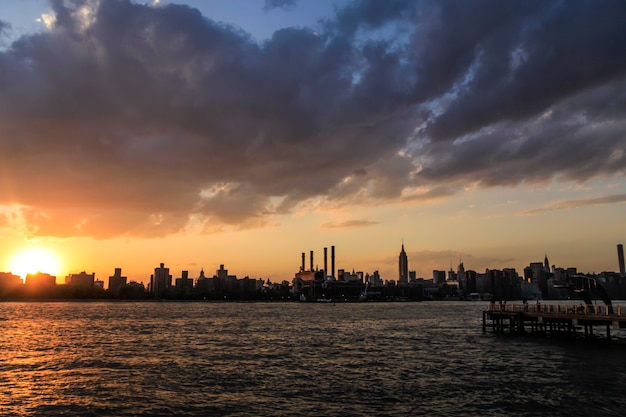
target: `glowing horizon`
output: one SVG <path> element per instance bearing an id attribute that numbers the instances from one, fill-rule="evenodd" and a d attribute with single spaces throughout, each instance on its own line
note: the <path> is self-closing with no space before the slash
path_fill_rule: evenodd
<path id="1" fill-rule="evenodd" d="M 62 265 L 57 254 L 46 247 L 35 247 L 26 247 L 18 249 L 14 254 L 10 256 L 7 264 L 10 271 L 5 271 L 21 277 L 23 282 L 28 274 L 46 273 L 57 277 L 62 269 Z"/>

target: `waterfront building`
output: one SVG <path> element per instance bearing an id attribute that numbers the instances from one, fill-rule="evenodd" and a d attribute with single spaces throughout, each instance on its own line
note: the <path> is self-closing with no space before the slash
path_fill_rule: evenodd
<path id="1" fill-rule="evenodd" d="M 216 280 L 216 288 L 223 290 L 232 290 L 237 288 L 237 275 L 228 275 L 228 270 L 225 269 L 223 264 L 220 264 L 220 268 L 216 272 L 213 278 Z"/>
<path id="2" fill-rule="evenodd" d="M 533 262 L 528 265 L 524 270 L 524 278 L 528 281 L 536 284 L 541 292 L 543 298 L 548 298 L 549 289 L 548 288 L 548 284 L 549 272 L 546 268 L 547 260 L 547 256 L 544 262 Z"/>
<path id="3" fill-rule="evenodd" d="M 263 280 L 259 280 L 251 278 L 247 276 L 243 278 L 238 280 L 237 283 L 239 287 L 239 290 L 244 293 L 252 293 L 256 291 L 258 289 L 260 289 L 259 284 Z"/>
<path id="4" fill-rule="evenodd" d="M 169 268 L 165 268 L 164 263 L 160 263 L 160 267 L 154 269 L 154 275 L 151 276 L 150 281 L 150 292 L 155 296 L 160 297 L 164 296 L 168 289 L 171 287 L 172 277 L 169 273 Z"/>
<path id="5" fill-rule="evenodd" d="M 184 295 L 188 295 L 192 293 L 193 289 L 193 279 L 188 277 L 188 271 L 184 270 L 181 274 L 181 278 L 176 278 L 175 283 L 175 287 L 178 294 Z"/>
<path id="6" fill-rule="evenodd" d="M 84 270 L 78 274 L 69 274 L 66 278 L 65 283 L 71 286 L 85 288 L 92 288 L 94 285 L 95 277 L 95 273 L 87 274 Z"/>
<path id="7" fill-rule="evenodd" d="M 408 258 L 404 249 L 404 245 L 402 244 L 401 251 L 399 255 L 399 277 L 398 281 L 399 285 L 404 285 L 408 284 L 409 280 L 408 265 Z"/>
<path id="8" fill-rule="evenodd" d="M 26 275 L 25 284 L 26 286 L 39 287 L 48 287 L 56 285 L 56 277 L 51 275 L 47 273 L 38 272 L 36 273 L 30 273 Z"/>
<path id="9" fill-rule="evenodd" d="M 127 276 L 122 276 L 121 272 L 121 268 L 114 268 L 114 276 L 109 276 L 108 289 L 111 292 L 118 293 L 119 289 L 127 284 Z"/>
<path id="10" fill-rule="evenodd" d="M 540 290 L 536 283 L 530 282 L 531 281 L 522 280 L 520 284 L 521 284 L 521 298 L 528 300 L 538 300 L 542 299 L 542 295 Z"/>
<path id="11" fill-rule="evenodd" d="M 477 289 L 477 275 L 476 271 L 472 270 L 469 270 L 464 272 L 464 277 L 465 277 L 463 285 L 465 290 L 467 294 L 475 293 L 478 292 Z M 463 265 L 462 263 L 461 266 Z"/>
<path id="12" fill-rule="evenodd" d="M 206 277 L 203 269 L 201 269 L 200 273 L 197 279 L 196 280 L 195 286 L 196 292 L 201 293 L 208 293 L 210 289 L 209 288 L 209 284 L 210 282 L 208 278 Z"/>
<path id="13" fill-rule="evenodd" d="M 454 282 L 458 281 L 458 279 L 457 275 L 451 267 L 449 271 L 448 272 L 448 276 L 447 281 L 450 282 Z"/>
<path id="14" fill-rule="evenodd" d="M 38 296 L 42 296 L 49 295 L 56 287 L 56 277 L 52 275 L 47 273 L 38 272 L 33 274 L 27 274 L 25 280 L 25 287 L 27 292 L 32 295 Z"/>
<path id="15" fill-rule="evenodd" d="M 9 272 L 0 272 L 0 288 L 11 288 L 22 284 L 21 276 L 13 274 Z"/>
<path id="16" fill-rule="evenodd" d="M 459 282 L 459 288 L 462 294 L 468 294 L 470 293 L 465 290 L 467 289 L 466 282 L 465 271 L 463 263 L 461 260 L 457 268 L 457 278 Z"/>
<path id="17" fill-rule="evenodd" d="M 369 286 L 376 287 L 380 287 L 384 284 L 381 278 L 378 269 L 371 274 L 367 276 L 366 281 L 369 285 Z"/>
<path id="18" fill-rule="evenodd" d="M 446 271 L 434 270 L 433 271 L 433 284 L 434 286 L 438 286 L 445 283 L 446 277 Z"/>
<path id="19" fill-rule="evenodd" d="M 19 275 L 15 275 L 9 272 L 0 272 L 0 296 L 8 294 L 21 287 L 23 283 Z"/>
<path id="20" fill-rule="evenodd" d="M 364 282 L 363 274 L 364 273 L 360 271 L 355 273 L 354 269 L 351 273 L 339 268 L 338 273 L 338 281 L 343 282 Z"/>

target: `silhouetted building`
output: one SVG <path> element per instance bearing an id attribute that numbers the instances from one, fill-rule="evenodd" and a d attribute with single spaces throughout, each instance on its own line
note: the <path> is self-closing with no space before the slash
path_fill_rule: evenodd
<path id="1" fill-rule="evenodd" d="M 127 284 L 127 277 L 121 275 L 121 268 L 115 268 L 114 275 L 109 277 L 108 289 L 110 292 L 117 293 L 119 289 Z"/>
<path id="2" fill-rule="evenodd" d="M 84 271 L 80 272 L 82 273 L 76 274 L 69 274 L 66 278 L 65 283 L 70 286 L 85 288 L 91 288 L 94 286 L 95 274 L 96 273 L 88 274 Z"/>
<path id="3" fill-rule="evenodd" d="M 467 287 L 466 285 L 467 281 L 465 278 L 465 267 L 463 264 L 463 262 L 459 262 L 459 266 L 456 269 L 456 276 L 459 281 L 459 289 L 461 292 L 461 294 L 467 294 Z"/>
<path id="4" fill-rule="evenodd" d="M 524 277 L 527 281 L 535 284 L 539 289 L 541 293 L 541 297 L 545 299 L 549 298 L 548 280 L 550 273 L 546 270 L 545 266 L 546 262 L 534 262 L 530 263 L 528 267 L 524 268 Z"/>
<path id="5" fill-rule="evenodd" d="M 159 268 L 155 268 L 154 273 L 151 277 L 150 286 L 150 292 L 155 296 L 160 297 L 164 296 L 167 291 L 171 286 L 172 277 L 169 273 L 169 268 L 164 268 L 164 263 L 161 263 Z"/>
<path id="6" fill-rule="evenodd" d="M 259 285 L 259 280 L 247 277 L 243 277 L 245 278 L 240 279 L 237 281 L 239 288 L 240 291 L 244 293 L 250 293 L 254 292 L 258 289 Z"/>
<path id="7" fill-rule="evenodd" d="M 121 286 L 118 290 L 117 294 L 121 297 L 125 298 L 138 299 L 143 299 L 147 295 L 146 290 L 143 283 L 134 281 L 130 281 L 128 284 Z"/>
<path id="8" fill-rule="evenodd" d="M 210 291 L 209 284 L 210 282 L 208 278 L 206 277 L 203 269 L 201 269 L 199 276 L 196 280 L 195 288 L 197 292 L 202 294 L 211 292 Z"/>
<path id="9" fill-rule="evenodd" d="M 383 285 L 383 282 L 381 278 L 378 270 L 376 270 L 370 275 L 366 277 L 366 282 L 371 286 L 375 287 L 379 287 Z"/>
<path id="10" fill-rule="evenodd" d="M 0 287 L 4 288 L 17 286 L 22 284 L 21 276 L 10 273 L 4 272 L 0 272 Z"/>
<path id="11" fill-rule="evenodd" d="M 447 280 L 448 282 L 452 281 L 454 282 L 458 281 L 458 279 L 457 275 L 451 267 L 449 271 L 448 272 L 448 276 Z"/>
<path id="12" fill-rule="evenodd" d="M 445 283 L 446 279 L 446 271 L 434 270 L 433 271 L 433 285 L 438 286 Z"/>
<path id="13" fill-rule="evenodd" d="M 9 294 L 21 287 L 23 283 L 20 276 L 12 274 L 13 273 L 0 272 L 0 296 Z"/>
<path id="14" fill-rule="evenodd" d="M 408 269 L 408 260 L 403 243 L 402 245 L 401 251 L 399 255 L 399 279 L 398 281 L 399 285 L 404 285 L 408 284 L 409 280 Z"/>
<path id="15" fill-rule="evenodd" d="M 41 295 L 45 296 L 52 290 L 56 287 L 56 277 L 46 273 L 39 272 L 34 274 L 27 274 L 25 280 L 25 286 L 27 291 L 32 294 Z"/>
<path id="16" fill-rule="evenodd" d="M 176 278 L 175 282 L 175 286 L 177 293 L 186 295 L 191 293 L 193 290 L 193 279 L 188 277 L 188 271 L 182 271 L 181 278 Z"/>
<path id="17" fill-rule="evenodd" d="M 355 272 L 354 270 L 350 273 L 345 271 L 341 268 L 338 272 L 338 275 L 339 281 L 348 282 L 364 282 L 363 276 L 363 272 Z"/>
<path id="18" fill-rule="evenodd" d="M 464 275 L 465 277 L 464 288 L 467 294 L 475 293 L 478 292 L 477 289 L 477 275 L 476 271 L 472 270 L 467 270 L 469 271 L 465 271 Z M 459 265 L 462 266 L 463 264 Z"/>

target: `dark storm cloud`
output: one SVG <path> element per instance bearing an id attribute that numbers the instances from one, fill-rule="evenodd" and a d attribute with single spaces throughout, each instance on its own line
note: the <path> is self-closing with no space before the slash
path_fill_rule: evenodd
<path id="1" fill-rule="evenodd" d="M 551 109 L 523 120 L 504 121 L 483 127 L 480 131 L 463 136 L 455 141 L 435 141 L 427 145 L 421 154 L 423 168 L 419 175 L 424 181 L 449 183 L 460 182 L 477 182 L 487 186 L 516 185 L 524 182 L 531 183 L 544 182 L 554 177 L 560 180 L 582 182 L 600 176 L 608 177 L 617 174 L 623 174 L 626 163 L 625 135 L 626 125 L 618 114 L 625 114 L 623 107 L 625 84 L 618 82 L 587 91 L 553 105 Z"/>
<path id="2" fill-rule="evenodd" d="M 330 207 L 402 200 L 425 200 L 449 196 L 469 183 L 487 186 L 547 181 L 553 178 L 583 182 L 595 177 L 625 174 L 626 56 L 626 3 L 613 1 L 527 2 L 475 1 L 356 1 L 346 4 L 316 32 L 307 28 L 283 28 L 259 44 L 241 28 L 220 23 L 187 6 L 154 7 L 123 0 L 51 1 L 56 21 L 51 30 L 21 37 L 0 52 L 0 204 L 17 204 L 34 235 L 156 236 L 174 233 L 191 226 L 211 231 L 223 224 L 250 227 L 262 226 L 273 214 L 288 213 L 307 199 L 319 198 Z M 297 7 L 296 1 L 267 1 L 264 8 Z M 0 22 L 0 33 L 9 26 Z"/>
<path id="3" fill-rule="evenodd" d="M 550 107 L 557 101 L 576 93 L 616 80 L 623 80 L 626 67 L 626 55 L 618 51 L 626 51 L 626 38 L 624 34 L 626 3 L 607 1 L 572 1 L 568 2 L 502 2 L 500 7 L 509 11 L 515 7 L 527 12 L 521 15 L 517 9 L 502 20 L 497 13 L 485 13 L 496 21 L 488 27 L 492 30 L 478 38 L 470 38 L 474 28 L 460 27 L 454 31 L 460 39 L 468 32 L 473 48 L 462 48 L 471 51 L 472 69 L 466 68 L 469 80 L 460 90 L 457 96 L 443 114 L 430 126 L 429 133 L 437 139 L 453 139 L 462 134 L 503 119 L 521 119 Z M 467 17 L 470 22 L 476 22 L 473 15 L 469 13 Z"/>

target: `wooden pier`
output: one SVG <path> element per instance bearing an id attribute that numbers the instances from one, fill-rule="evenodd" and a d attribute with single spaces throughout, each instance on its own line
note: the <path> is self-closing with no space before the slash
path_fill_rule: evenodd
<path id="1" fill-rule="evenodd" d="M 482 328 L 485 333 L 490 327 L 492 332 L 499 333 L 507 332 L 513 334 L 535 334 L 547 336 L 574 337 L 582 335 L 586 338 L 592 338 L 596 336 L 596 328 L 606 329 L 606 340 L 611 341 L 611 329 L 626 329 L 626 307 L 622 311 L 622 306 L 611 307 L 607 306 L 579 306 L 530 304 L 497 304 L 491 303 L 487 310 L 483 311 Z"/>

